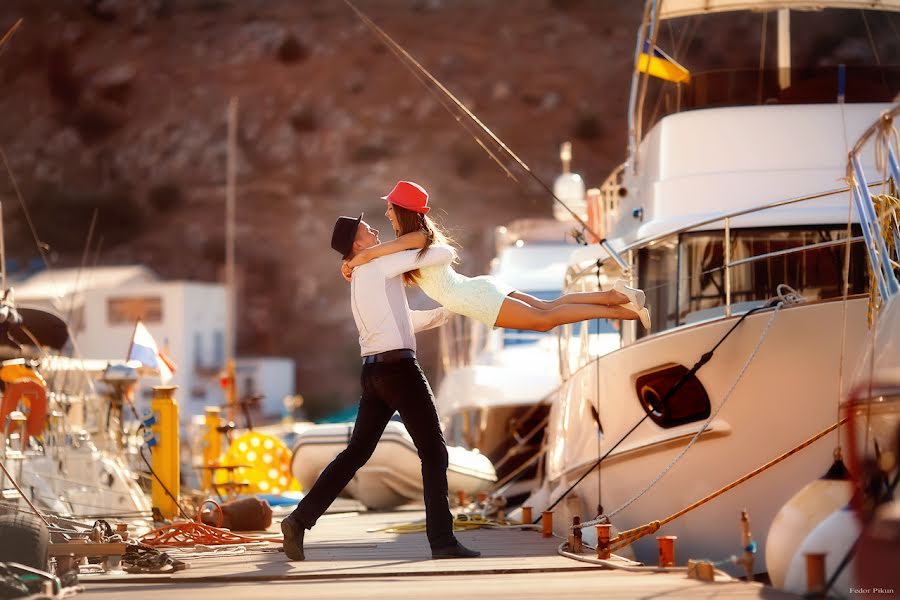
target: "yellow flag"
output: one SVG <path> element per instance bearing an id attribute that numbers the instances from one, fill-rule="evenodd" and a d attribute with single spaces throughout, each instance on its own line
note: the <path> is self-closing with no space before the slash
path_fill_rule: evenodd
<path id="1" fill-rule="evenodd" d="M 684 67 L 670 57 L 656 46 L 651 54 L 647 52 L 649 46 L 645 43 L 645 50 L 639 56 L 637 67 L 639 72 L 649 73 L 652 76 L 668 81 L 679 83 L 688 83 L 690 80 L 690 72 Z"/>

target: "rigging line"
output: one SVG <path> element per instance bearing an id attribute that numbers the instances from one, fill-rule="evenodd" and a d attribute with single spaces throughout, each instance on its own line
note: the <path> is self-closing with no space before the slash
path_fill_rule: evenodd
<path id="1" fill-rule="evenodd" d="M 94 484 L 79 480 L 47 473 L 31 473 L 35 478 L 40 480 L 55 481 L 66 483 L 76 484 L 77 488 L 102 491 L 116 497 L 131 497 L 131 491 L 124 491 L 116 490 L 111 487 L 98 484 Z M 136 474 L 136 471 L 131 472 Z"/>
<path id="2" fill-rule="evenodd" d="M 842 397 L 844 374 L 845 345 L 847 334 L 847 323 L 849 288 L 849 274 L 850 268 L 853 201 L 853 192 L 848 193 L 848 202 L 847 225 L 845 232 L 846 239 L 844 262 L 842 276 L 843 289 L 842 308 L 842 323 L 838 378 L 838 383 L 836 409 L 836 420 L 840 420 L 840 408 Z M 851 152 L 849 144 L 844 103 L 840 103 L 842 134 L 846 153 L 849 157 Z M 841 448 L 841 430 L 836 428 L 836 448 Z M 852 182 L 848 182 L 848 187 L 852 187 Z"/>
<path id="3" fill-rule="evenodd" d="M 636 135 L 636 140 L 639 144 L 643 138 L 643 128 L 644 124 L 643 120 L 644 106 L 649 85 L 649 76 L 650 70 L 648 67 L 641 75 L 639 92 L 636 109 L 637 126 Z M 650 39 L 643 38 L 647 45 L 648 51 L 651 55 L 656 46 L 659 27 L 659 16 L 662 4 L 662 0 L 649 0 L 652 5 L 652 15 L 650 15 Z"/>
<path id="4" fill-rule="evenodd" d="M 174 501 L 179 511 L 188 521 L 192 520 L 186 513 L 179 500 L 169 489 L 156 473 L 152 466 L 150 461 L 146 457 L 143 452 L 144 446 L 140 446 L 139 453 L 141 458 L 148 468 L 151 474 L 157 481 L 160 485 L 165 493 Z"/>
<path id="5" fill-rule="evenodd" d="M 660 402 L 662 404 L 668 401 L 687 381 L 691 376 L 695 375 L 697 371 L 711 359 L 715 351 L 747 317 L 756 312 L 769 307 L 764 305 L 752 309 L 743 315 L 738 320 L 710 351 L 702 355 L 700 359 L 666 392 Z M 633 426 L 602 456 L 588 469 L 558 498 L 546 510 L 551 510 L 573 490 L 586 476 L 592 472 L 622 443 L 650 416 L 648 412 Z M 533 524 L 539 523 L 543 515 L 539 515 Z"/>
<path id="6" fill-rule="evenodd" d="M 762 21 L 760 47 L 757 88 L 757 104 L 762 104 L 763 81 L 766 58 L 767 46 L 768 11 L 763 11 L 762 16 Z"/>
<path id="7" fill-rule="evenodd" d="M 877 66 L 881 66 L 881 62 L 874 39 L 865 11 L 861 9 L 860 12 L 867 34 L 869 43 L 875 59 Z"/>
<path id="8" fill-rule="evenodd" d="M 465 114 L 465 106 L 447 90 L 417 62 L 397 43 L 385 32 L 364 15 L 359 13 L 362 20 L 371 30 L 415 77 L 464 128 L 506 174 L 510 178 L 519 183 L 517 178 L 483 142 L 477 134 L 472 130 L 468 124 L 462 121 L 460 114 Z M 456 108 L 447 101 L 446 96 L 448 96 L 455 102 Z M 441 96 L 435 87 L 444 92 L 445 96 Z M 474 119 L 483 129 L 487 129 L 478 120 Z M 488 134 L 492 135 L 488 129 Z M 422 71 L 427 77 L 423 76 Z"/>
<path id="9" fill-rule="evenodd" d="M 0 154 L 10 180 L 30 230 L 48 274 L 53 274 L 46 252 L 47 246 L 41 243 L 29 211 L 14 174 L 10 166 L 5 152 L 1 144 L 0 146 Z M 65 322 L 68 335 L 73 348 L 73 355 L 81 360 L 84 377 L 88 387 L 91 393 L 96 393 L 95 387 L 93 382 L 84 369 L 83 364 L 83 358 L 78 344 L 69 323 Z M 51 277 L 51 281 L 55 288 L 55 278 Z"/>
<path id="10" fill-rule="evenodd" d="M 50 357 L 49 355 L 40 344 L 38 340 L 31 330 L 23 324 L 19 326 L 20 331 L 26 334 L 26 335 L 38 351 L 42 356 L 42 359 Z"/>
<path id="11" fill-rule="evenodd" d="M 80 266 L 76 276 L 73 288 L 73 292 L 70 299 L 69 306 L 65 319 L 67 323 L 71 321 L 74 313 L 76 293 L 79 289 L 82 275 L 86 267 L 91 243 L 95 230 L 99 211 L 99 207 L 95 207 L 93 212 L 86 239 Z"/>
<path id="12" fill-rule="evenodd" d="M 0 460 L 0 468 L 28 505 L 41 520 L 48 526 L 50 525 L 49 521 L 44 516 L 34 505 L 28 497 L 27 497 L 9 471 L 2 460 Z"/>
<path id="13" fill-rule="evenodd" d="M 893 32 L 898 40 L 900 40 L 900 33 L 897 28 L 893 20 L 893 14 L 891 13 L 886 14 L 887 19 L 886 19 Z"/>
<path id="14" fill-rule="evenodd" d="M 5 152 L 0 145 L 0 154 L 17 198 L 22 209 L 23 213 L 46 269 L 50 272 L 50 266 L 46 251 L 46 245 L 41 242 L 37 234 L 36 228 L 27 207 L 16 179 L 7 159 Z"/>
<path id="15" fill-rule="evenodd" d="M 688 40 L 693 41 L 693 34 L 696 29 L 695 24 L 696 24 L 695 17 L 692 16 L 687 18 L 687 22 L 681 33 L 680 38 L 676 46 L 673 57 L 677 59 L 681 53 L 687 49 L 688 44 Z"/>
<path id="16" fill-rule="evenodd" d="M 625 509 L 651 489 L 679 462 L 715 419 L 730 398 L 759 351 L 777 314 L 784 302 L 778 302 L 756 346 L 740 371 L 736 380 L 725 394 L 715 411 L 693 437 L 690 441 L 662 472 L 657 475 L 644 489 L 634 495 L 623 504 L 608 514 L 600 515 L 606 522 L 610 522 L 611 517 Z"/>
<path id="17" fill-rule="evenodd" d="M 600 236 L 576 213 L 564 202 L 558 198 L 546 184 L 501 140 L 473 113 L 437 79 L 417 61 L 399 44 L 363 13 L 349 0 L 344 0 L 345 4 L 353 10 L 357 15 L 388 47 L 392 48 L 411 64 L 448 98 L 455 104 L 457 108 L 479 127 L 490 139 L 522 168 L 529 175 L 557 202 L 564 207 L 578 224 L 584 229 L 600 240 L 600 244 L 607 244 L 606 239 Z"/>
<path id="18" fill-rule="evenodd" d="M 644 286 L 642 289 L 646 292 L 651 292 L 668 287 L 685 283 L 690 283 L 692 279 L 724 270 L 724 266 L 716 266 L 705 270 L 696 272 L 673 278 L 666 282 L 651 286 Z M 580 279 L 593 273 L 593 269 L 597 267 L 592 266 L 578 273 L 576 278 Z M 860 243 L 864 241 L 861 237 L 858 239 L 851 237 L 847 242 L 848 244 L 855 243 Z M 808 248 L 794 254 L 801 255 L 807 252 L 815 251 L 815 248 Z M 736 292 L 732 291 L 732 295 L 740 294 L 740 291 Z M 730 268 L 736 268 L 747 264 L 733 266 Z M 766 299 L 758 299 L 763 302 Z M 837 238 L 842 240 L 845 238 Z M 722 293 L 719 297 L 723 297 Z"/>
<path id="19" fill-rule="evenodd" d="M 468 123 L 463 121 L 460 117 L 460 114 L 415 68 L 410 62 L 406 60 L 401 52 L 393 47 L 388 39 L 382 36 L 383 32 L 373 29 L 373 31 L 396 57 L 400 60 L 401 64 L 411 73 L 466 131 L 472 136 L 474 140 L 506 174 L 510 178 L 521 185 L 519 179 L 506 167 L 495 153 L 485 145 L 483 141 Z"/>

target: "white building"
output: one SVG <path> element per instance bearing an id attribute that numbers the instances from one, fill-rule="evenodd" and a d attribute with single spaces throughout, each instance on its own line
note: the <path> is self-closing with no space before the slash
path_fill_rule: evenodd
<path id="1" fill-rule="evenodd" d="M 40 273 L 16 286 L 16 300 L 22 306 L 36 306 L 53 309 L 68 320 L 75 342 L 76 353 L 86 359 L 122 359 L 127 358 L 136 321 L 142 321 L 158 345 L 177 365 L 171 385 L 178 385 L 177 395 L 182 420 L 187 421 L 191 415 L 203 414 L 205 406 L 222 406 L 225 400 L 219 377 L 225 362 L 226 294 L 222 284 L 185 281 L 161 281 L 155 273 L 143 266 L 83 269 L 57 269 Z M 290 358 L 262 358 L 236 359 L 238 398 L 251 394 L 263 394 L 260 413 L 266 417 L 278 417 L 282 411 L 282 398 L 295 393 L 294 364 Z M 142 379 L 137 401 L 141 407 L 149 406 L 153 386 L 160 383 L 156 377 Z"/>

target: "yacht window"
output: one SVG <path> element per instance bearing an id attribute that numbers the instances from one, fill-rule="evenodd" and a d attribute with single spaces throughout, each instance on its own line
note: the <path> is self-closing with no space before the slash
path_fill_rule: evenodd
<path id="1" fill-rule="evenodd" d="M 645 302 L 649 308 L 654 331 L 669 329 L 678 324 L 677 318 L 678 240 L 673 236 L 662 240 L 650 247 L 640 249 L 637 258 L 639 287 L 644 290 L 646 295 Z M 637 326 L 637 338 L 644 337 L 648 333 L 641 327 Z"/>
<path id="2" fill-rule="evenodd" d="M 695 374 L 685 378 L 689 371 L 684 365 L 670 363 L 638 375 L 635 385 L 637 396 L 644 410 L 657 425 L 667 428 L 709 418 L 711 407 L 708 394 Z M 684 378 L 685 380 L 677 391 L 666 399 L 665 395 Z"/>
<path id="3" fill-rule="evenodd" d="M 819 300 L 843 296 L 842 279 L 845 245 L 833 246 L 767 257 L 731 268 L 732 308 L 737 312 L 742 312 L 778 295 L 778 284 L 787 284 L 808 299 Z M 680 246 L 680 269 L 676 325 L 694 322 L 723 315 L 725 303 L 724 250 L 724 231 L 683 234 Z M 816 229 L 744 229 L 732 231 L 731 262 L 813 244 L 844 238 L 846 227 L 824 227 Z M 865 293 L 867 272 L 863 245 L 856 243 L 851 248 L 849 294 Z M 852 235 L 859 235 L 858 227 Z"/>
<path id="4" fill-rule="evenodd" d="M 900 85 L 900 60 L 893 15 L 884 12 L 853 10 L 830 10 L 826 11 L 791 11 L 791 29 L 805 34 L 794 39 L 788 87 L 783 89 L 776 56 L 776 36 L 777 20 L 774 15 L 741 11 L 703 15 L 703 25 L 698 28 L 697 16 L 665 21 L 659 44 L 692 73 L 688 83 L 675 83 L 655 78 L 649 78 L 643 117 L 645 132 L 668 114 L 705 108 L 781 104 L 834 104 L 837 100 L 840 76 L 839 65 L 844 65 L 845 103 L 892 102 Z M 732 40 L 742 40 L 730 46 L 728 52 L 710 52 L 702 36 L 697 33 L 701 31 L 732 31 Z M 768 35 L 762 37 L 763 25 Z M 760 56 L 765 61 L 760 69 Z M 835 24 L 844 23 L 836 31 Z M 764 38 L 767 46 L 760 47 Z"/>

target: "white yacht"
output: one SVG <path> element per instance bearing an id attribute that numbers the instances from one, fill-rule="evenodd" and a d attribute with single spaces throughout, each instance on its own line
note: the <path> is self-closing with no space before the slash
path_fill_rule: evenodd
<path id="1" fill-rule="evenodd" d="M 628 112 L 629 140 L 627 160 L 603 183 L 599 215 L 589 223 L 606 239 L 574 253 L 566 275 L 567 291 L 606 289 L 623 276 L 645 290 L 653 321 L 650 332 L 635 322 L 624 323 L 620 348 L 606 354 L 573 334 L 572 327 L 560 328 L 563 385 L 551 401 L 544 483 L 529 502 L 539 510 L 555 504 L 554 529 L 564 536 L 575 515 L 585 522 L 604 514 L 619 532 L 663 520 L 663 527 L 632 545 L 638 559 L 656 562 L 655 535 L 677 535 L 677 563 L 692 558 L 717 561 L 741 553 L 740 514 L 747 507 L 757 547 L 755 572 L 765 571 L 765 533 L 779 507 L 805 484 L 826 472 L 839 439 L 835 432 L 705 504 L 671 521 L 666 519 L 834 425 L 855 365 L 863 352 L 870 298 L 867 244 L 846 178 L 848 153 L 854 142 L 891 105 L 900 87 L 900 68 L 884 65 L 791 65 L 791 25 L 807 34 L 834 8 L 885 31 L 887 11 L 900 10 L 898 1 L 816 1 L 648 0 L 636 44 L 634 74 Z M 676 52 L 673 60 L 655 50 L 708 29 L 726 32 L 733 18 L 759 21 L 761 68 L 687 72 L 696 58 Z M 874 175 L 876 158 L 870 148 L 859 155 L 861 168 Z M 647 76 L 655 67 L 668 81 Z M 692 376 L 688 371 L 703 359 L 708 360 Z"/>

